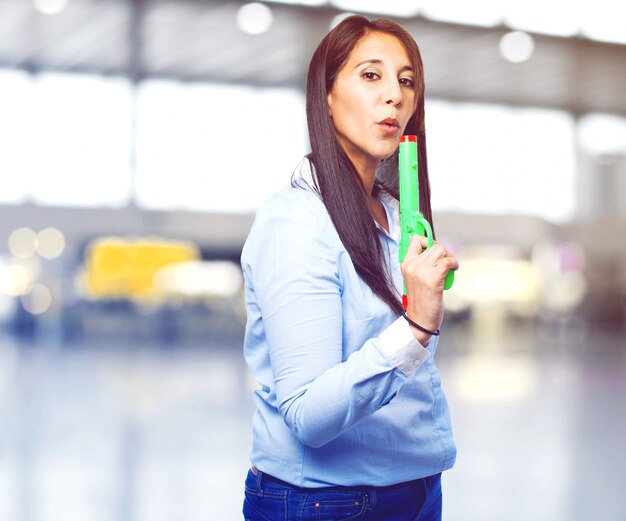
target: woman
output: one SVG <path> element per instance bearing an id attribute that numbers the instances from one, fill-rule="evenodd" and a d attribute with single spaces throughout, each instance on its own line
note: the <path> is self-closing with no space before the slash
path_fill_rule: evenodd
<path id="1" fill-rule="evenodd" d="M 441 472 L 452 467 L 456 455 L 447 406 L 433 358 L 443 314 L 443 282 L 448 269 L 458 269 L 458 262 L 439 242 L 422 254 L 426 242 L 415 236 L 401 266 L 398 261 L 399 236 L 396 150 L 402 133 L 419 135 L 421 210 L 432 223 L 424 131 L 424 79 L 419 49 L 410 35 L 394 22 L 351 16 L 339 24 L 322 41 L 312 57 L 307 80 L 307 116 L 312 153 L 304 159 L 293 183 L 270 198 L 259 211 L 242 253 L 248 315 L 244 345 L 245 358 L 260 388 L 254 393 L 257 407 L 253 421 L 252 466 L 247 477 L 243 515 L 250 520 L 341 520 L 345 519 L 430 520 L 441 519 Z M 406 314 L 419 329 L 403 318 L 400 294 L 405 281 L 408 301 Z"/>

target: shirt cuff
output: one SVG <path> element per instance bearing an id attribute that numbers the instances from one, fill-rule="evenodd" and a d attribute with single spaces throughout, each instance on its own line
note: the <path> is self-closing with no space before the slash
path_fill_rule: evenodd
<path id="1" fill-rule="evenodd" d="M 379 337 L 383 353 L 387 356 L 398 369 L 408 376 L 412 375 L 415 371 L 423 362 L 429 358 L 431 353 L 418 342 L 414 336 L 407 321 L 402 317 L 400 317 L 381 333 Z"/>

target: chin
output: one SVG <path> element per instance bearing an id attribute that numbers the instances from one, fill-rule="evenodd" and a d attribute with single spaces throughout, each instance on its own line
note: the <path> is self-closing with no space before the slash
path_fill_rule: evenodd
<path id="1" fill-rule="evenodd" d="M 399 145 L 399 140 L 396 141 L 392 143 L 390 143 L 381 150 L 380 149 L 379 158 L 381 161 L 389 158 L 394 155 L 394 154 L 397 150 Z"/>

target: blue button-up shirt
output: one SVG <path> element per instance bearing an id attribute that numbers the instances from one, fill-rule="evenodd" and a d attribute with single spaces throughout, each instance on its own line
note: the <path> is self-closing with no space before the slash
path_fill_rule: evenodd
<path id="1" fill-rule="evenodd" d="M 241 262 L 244 275 L 248 316 L 243 351 L 256 383 L 251 462 L 262 471 L 297 486 L 309 487 L 365 485 L 384 486 L 428 476 L 452 468 L 456 455 L 448 408 L 434 359 L 439 337 L 432 337 L 425 349 L 414 337 L 407 322 L 381 301 L 358 275 L 313 184 L 310 163 L 305 159 L 300 165 L 295 187 L 289 185 L 274 195 L 259 209 L 242 253 Z M 398 257 L 399 228 L 398 201 L 385 193 L 379 197 L 387 214 L 389 233 L 378 225 L 379 237 L 398 292 L 402 292 L 402 278 Z"/>

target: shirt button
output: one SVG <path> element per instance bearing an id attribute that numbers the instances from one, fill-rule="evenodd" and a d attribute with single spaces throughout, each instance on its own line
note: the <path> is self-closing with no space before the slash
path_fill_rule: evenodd
<path id="1" fill-rule="evenodd" d="M 420 365 L 420 360 L 415 359 L 414 361 L 413 359 L 413 365 L 416 367 Z"/>

